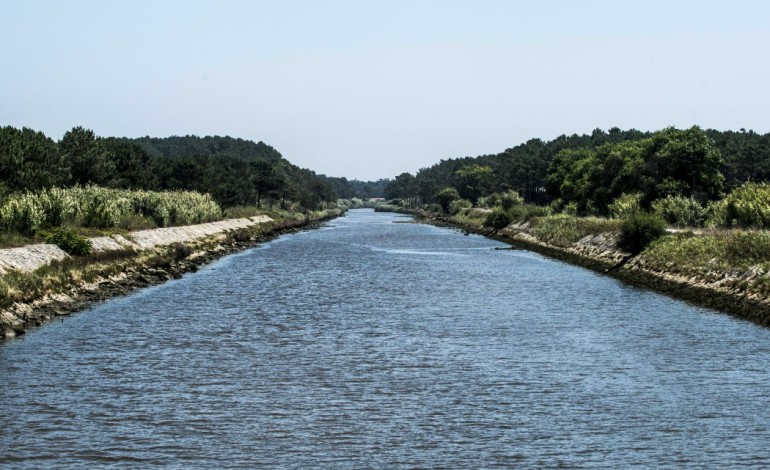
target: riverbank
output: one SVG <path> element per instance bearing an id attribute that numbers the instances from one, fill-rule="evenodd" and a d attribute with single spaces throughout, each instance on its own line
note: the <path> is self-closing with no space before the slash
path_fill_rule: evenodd
<path id="1" fill-rule="evenodd" d="M 281 235 L 307 229 L 342 214 L 342 210 L 329 210 L 318 213 L 271 218 L 266 216 L 226 220 L 198 225 L 145 230 L 124 236 L 92 237 L 93 251 L 89 256 L 71 257 L 55 246 L 43 244 L 0 251 L 0 340 L 14 337 L 56 318 L 86 309 L 91 304 L 176 278 L 225 255 L 266 242 Z"/>
<path id="2" fill-rule="evenodd" d="M 763 232 L 743 232 L 728 234 L 695 234 L 688 232 L 668 235 L 637 255 L 624 252 L 615 247 L 618 231 L 608 231 L 588 234 L 575 241 L 557 242 L 546 239 L 534 228 L 537 220 L 515 222 L 500 230 L 495 231 L 482 225 L 483 217 L 443 216 L 417 211 L 410 211 L 421 221 L 433 224 L 447 225 L 499 240 L 524 249 L 608 275 L 635 286 L 650 289 L 699 306 L 715 309 L 764 326 L 770 326 L 770 266 L 765 262 L 752 262 L 749 253 L 739 253 L 743 258 L 740 263 L 729 262 L 724 243 L 728 236 L 738 240 L 767 236 Z M 732 251 L 740 251 L 743 247 L 733 247 Z M 720 236 L 723 244 L 719 245 Z"/>

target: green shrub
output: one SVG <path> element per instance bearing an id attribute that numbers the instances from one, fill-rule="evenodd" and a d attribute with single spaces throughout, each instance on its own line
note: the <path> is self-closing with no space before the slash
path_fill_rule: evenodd
<path id="1" fill-rule="evenodd" d="M 617 246 L 623 250 L 633 254 L 638 254 L 649 244 L 659 238 L 665 233 L 666 227 L 666 222 L 658 215 L 644 212 L 640 212 L 624 220 L 621 225 L 620 232 L 617 242 Z"/>
<path id="2" fill-rule="evenodd" d="M 448 212 L 450 204 L 454 201 L 460 199 L 460 194 L 456 189 L 451 187 L 447 187 L 438 192 L 435 196 L 436 202 L 441 205 L 443 212 Z"/>
<path id="3" fill-rule="evenodd" d="M 708 203 L 705 209 L 706 213 L 706 219 L 704 223 L 705 226 L 711 228 L 724 227 L 728 226 L 727 219 L 727 203 L 724 199 L 717 201 L 712 201 Z"/>
<path id="4" fill-rule="evenodd" d="M 472 203 L 468 200 L 464 199 L 457 199 L 450 203 L 448 208 L 451 215 L 454 215 L 458 213 L 463 209 L 468 209 L 472 207 Z"/>
<path id="5" fill-rule="evenodd" d="M 484 226 L 492 228 L 496 230 L 500 230 L 508 226 L 513 220 L 510 214 L 506 211 L 501 208 L 496 208 L 487 215 L 483 224 Z"/>
<path id="6" fill-rule="evenodd" d="M 680 227 L 698 227 L 703 225 L 707 217 L 707 211 L 698 201 L 691 197 L 687 198 L 680 196 L 668 196 L 653 202 L 652 207 L 654 212 L 659 215 L 668 223 Z"/>
<path id="7" fill-rule="evenodd" d="M 37 197 L 32 193 L 27 192 L 9 197 L 0 208 L 0 226 L 5 231 L 15 231 L 27 236 L 34 235 L 44 222 L 44 214 Z"/>
<path id="8" fill-rule="evenodd" d="M 529 220 L 535 217 L 544 217 L 550 215 L 551 211 L 549 207 L 532 204 L 522 204 L 520 205 L 516 205 L 510 208 L 509 213 L 514 220 L 525 221 Z"/>
<path id="9" fill-rule="evenodd" d="M 724 222 L 728 227 L 737 226 L 747 228 L 752 227 L 765 229 L 770 227 L 770 186 L 764 184 L 750 183 L 746 183 L 729 194 L 724 200 Z"/>
<path id="10" fill-rule="evenodd" d="M 77 205 L 69 190 L 58 188 L 49 188 L 41 192 L 37 197 L 44 216 L 44 222 L 49 226 L 54 227 L 58 227 L 66 222 L 73 221 L 77 212 Z"/>
<path id="11" fill-rule="evenodd" d="M 52 232 L 45 237 L 48 243 L 54 244 L 70 255 L 81 256 L 87 255 L 91 252 L 92 246 L 90 240 L 76 234 L 71 229 L 63 228 L 55 228 Z"/>
<path id="12" fill-rule="evenodd" d="M 524 205 L 524 199 L 516 191 L 510 190 L 500 195 L 500 204 L 504 210 L 508 210 L 515 206 Z"/>
<path id="13" fill-rule="evenodd" d="M 641 192 L 640 193 L 624 194 L 617 198 L 610 204 L 608 206 L 609 213 L 612 218 L 619 219 L 625 219 L 637 213 L 641 210 L 640 204 L 642 196 Z"/>

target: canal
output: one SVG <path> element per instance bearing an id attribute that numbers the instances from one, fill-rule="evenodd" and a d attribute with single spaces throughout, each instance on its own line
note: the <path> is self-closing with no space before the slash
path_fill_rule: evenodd
<path id="1" fill-rule="evenodd" d="M 407 216 L 357 209 L 317 230 L 290 235 L 215 262 L 196 273 L 103 304 L 0 345 L 0 466 L 14 468 L 160 467 L 165 468 L 276 468 L 309 467 L 357 468 L 622 467 L 768 467 L 770 461 L 770 329 L 626 285 L 608 277 L 474 235 L 415 223 Z"/>

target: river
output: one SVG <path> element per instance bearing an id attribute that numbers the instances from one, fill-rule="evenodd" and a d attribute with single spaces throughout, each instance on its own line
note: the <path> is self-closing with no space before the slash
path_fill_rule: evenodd
<path id="1" fill-rule="evenodd" d="M 408 216 L 354 210 L 316 230 L 290 235 L 212 263 L 196 273 L 99 305 L 0 345 L 0 468 L 160 467 L 165 468 L 329 468 L 629 467 L 768 467 L 770 461 L 770 329 L 622 284 L 611 278 L 525 251 L 510 250 L 502 243 L 450 229 L 412 223 Z"/>

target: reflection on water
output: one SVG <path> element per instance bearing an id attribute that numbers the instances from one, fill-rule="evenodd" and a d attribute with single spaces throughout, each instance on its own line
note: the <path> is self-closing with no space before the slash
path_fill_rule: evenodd
<path id="1" fill-rule="evenodd" d="M 284 237 L 262 247 L 231 256 L 182 279 L 115 300 L 0 346 L 0 396 L 7 409 L 0 419 L 0 462 L 12 467 L 265 467 L 595 467 L 659 466 L 760 467 L 769 466 L 770 330 L 624 285 L 614 280 L 523 251 L 495 250 L 501 243 L 437 227 L 398 223 L 404 216 L 355 210 L 323 229 Z"/>

